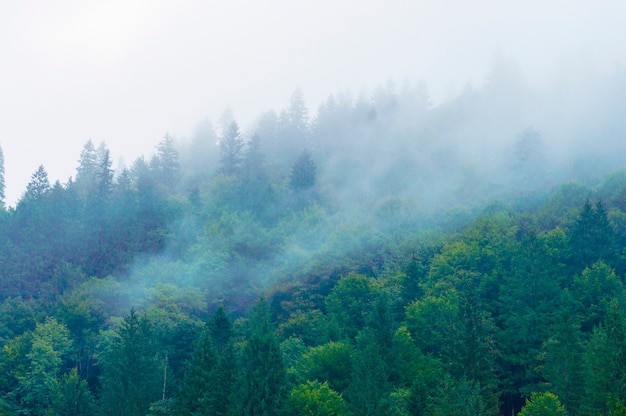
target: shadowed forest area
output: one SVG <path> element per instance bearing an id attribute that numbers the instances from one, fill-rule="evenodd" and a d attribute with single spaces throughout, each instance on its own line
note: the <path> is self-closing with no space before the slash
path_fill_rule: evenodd
<path id="1" fill-rule="evenodd" d="M 4 204 L 4 169 L 1 173 L 0 253 L 0 415 L 526 415 L 626 415 L 626 173 L 624 161 L 626 130 L 626 73 L 561 84 L 545 91 L 530 88 L 514 65 L 502 59 L 482 87 L 467 86 L 459 96 L 434 106 L 425 84 L 392 84 L 355 95 L 343 91 L 327 98 L 312 114 L 298 89 L 283 110 L 263 112 L 252 126 L 244 128 L 227 112 L 215 123 L 201 121 L 190 138 L 163 137 L 148 157 L 142 157 L 116 171 L 107 144 L 89 141 L 77 152 L 76 174 L 65 182 L 50 182 L 44 166 L 39 167 L 15 207 Z"/>

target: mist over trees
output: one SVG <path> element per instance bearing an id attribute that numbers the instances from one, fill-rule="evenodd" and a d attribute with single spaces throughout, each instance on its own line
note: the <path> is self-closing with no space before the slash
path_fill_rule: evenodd
<path id="1" fill-rule="evenodd" d="M 7 208 L 0 192 L 0 415 L 104 414 L 129 415 L 249 414 L 424 415 L 568 414 L 573 415 L 620 415 L 626 404 L 623 386 L 625 319 L 626 176 L 620 150 L 624 150 L 626 76 L 621 71 L 588 85 L 563 85 L 551 90 L 532 90 L 512 62 L 501 59 L 482 87 L 467 86 L 459 96 L 435 106 L 424 84 L 389 84 L 357 96 L 344 91 L 327 97 L 312 114 L 307 107 L 303 91 L 297 89 L 282 110 L 263 113 L 252 126 L 240 127 L 232 112 L 225 112 L 215 127 L 205 119 L 188 139 L 164 135 L 148 157 L 139 157 L 127 168 L 115 172 L 107 144 L 88 141 L 78 152 L 76 175 L 65 183 L 50 182 L 44 165 L 37 168 L 16 206 Z M 0 150 L 0 191 L 4 190 L 4 160 Z"/>

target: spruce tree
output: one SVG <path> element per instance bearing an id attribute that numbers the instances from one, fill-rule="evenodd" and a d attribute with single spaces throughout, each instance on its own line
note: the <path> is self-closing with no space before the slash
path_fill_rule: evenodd
<path id="1" fill-rule="evenodd" d="M 121 325 L 115 332 L 110 346 L 103 360 L 103 368 L 101 396 L 101 406 L 103 415 L 120 416 L 143 416 L 148 412 L 151 403 L 158 401 L 162 396 L 162 373 L 161 364 L 158 358 L 151 324 L 146 317 L 140 316 L 132 309 L 129 315 L 125 317 Z"/>
<path id="2" fill-rule="evenodd" d="M 225 175 L 238 175 L 241 171 L 242 165 L 244 158 L 244 142 L 237 123 L 233 120 L 225 130 L 220 140 L 220 167 L 218 172 Z"/>
<path id="3" fill-rule="evenodd" d="M 286 375 L 279 344 L 274 335 L 271 323 L 269 306 L 265 300 L 261 299 L 256 305 L 250 319 L 251 336 L 243 348 L 242 365 L 242 371 L 243 375 L 241 389 L 242 398 L 240 414 L 250 416 L 272 416 L 280 414 L 285 396 L 285 387 Z"/>
<path id="4" fill-rule="evenodd" d="M 215 344 L 212 338 L 210 330 L 204 329 L 196 345 L 191 360 L 187 365 L 182 388 L 178 401 L 178 414 L 182 415 L 194 415 L 200 410 L 201 406 L 200 402 L 207 392 L 209 388 L 215 387 L 212 382 L 212 378 L 218 359 Z"/>

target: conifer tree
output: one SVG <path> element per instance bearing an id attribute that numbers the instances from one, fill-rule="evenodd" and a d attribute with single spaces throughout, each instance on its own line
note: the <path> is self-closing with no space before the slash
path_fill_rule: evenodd
<path id="1" fill-rule="evenodd" d="M 96 178 L 98 171 L 98 153 L 91 139 L 85 143 L 81 152 L 76 174 L 76 186 L 78 187 L 80 195 L 84 198 L 94 189 L 96 182 Z"/>
<path id="2" fill-rule="evenodd" d="M 212 318 L 197 344 L 185 374 L 184 385 L 181 393 L 179 411 L 180 415 L 202 415 L 209 414 L 219 416 L 225 416 L 232 408 L 232 402 L 234 398 L 234 385 L 237 372 L 235 357 L 232 340 L 232 324 L 220 306 Z"/>
<path id="3" fill-rule="evenodd" d="M 201 408 L 200 401 L 207 392 L 209 388 L 217 387 L 212 384 L 212 378 L 218 359 L 214 341 L 213 341 L 210 330 L 205 329 L 198 340 L 191 359 L 187 366 L 181 391 L 179 398 L 178 414 L 183 415 L 195 415 Z"/>
<path id="4" fill-rule="evenodd" d="M 140 317 L 132 308 L 130 314 L 125 317 L 121 325 L 113 335 L 112 343 L 103 360 L 103 368 L 101 396 L 101 406 L 103 415 L 120 416 L 142 416 L 146 414 L 151 404 L 162 398 L 162 373 L 150 323 L 145 316 Z"/>
<path id="5" fill-rule="evenodd" d="M 25 193 L 22 199 L 27 200 L 37 200 L 41 198 L 50 188 L 50 184 L 47 173 L 43 165 L 40 165 L 33 175 L 31 176 L 31 180 L 28 185 Z"/>
<path id="6" fill-rule="evenodd" d="M 151 167 L 154 172 L 157 182 L 168 189 L 170 189 L 175 185 L 179 178 L 180 170 L 179 154 L 175 147 L 173 138 L 167 133 L 157 146 L 157 152 L 151 161 Z"/>
<path id="7" fill-rule="evenodd" d="M 218 172 L 225 175 L 235 175 L 240 173 L 244 156 L 244 143 L 237 123 L 233 120 L 225 130 L 220 140 L 220 167 Z"/>
<path id="8" fill-rule="evenodd" d="M 251 336 L 243 348 L 242 365 L 242 371 L 243 375 L 241 389 L 242 401 L 240 414 L 248 416 L 273 416 L 281 412 L 285 396 L 285 387 L 286 375 L 279 344 L 274 335 L 271 323 L 269 306 L 265 300 L 261 299 L 256 305 L 250 317 Z"/>

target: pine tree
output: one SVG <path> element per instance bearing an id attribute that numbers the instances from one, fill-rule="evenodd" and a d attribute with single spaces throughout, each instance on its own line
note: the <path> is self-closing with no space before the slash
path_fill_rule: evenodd
<path id="1" fill-rule="evenodd" d="M 626 366 L 626 318 L 621 305 L 615 301 L 610 304 L 604 324 L 595 328 L 587 346 L 585 357 L 585 373 L 584 377 L 586 381 L 585 395 L 581 407 L 580 415 L 611 415 L 610 408 L 615 406 L 615 401 L 623 403 L 626 401 L 626 375 L 623 370 Z"/>
<path id="2" fill-rule="evenodd" d="M 583 345 L 582 334 L 580 330 L 580 316 L 576 312 L 572 300 L 564 294 L 562 303 L 556 307 L 556 321 L 549 332 L 553 335 L 544 343 L 541 355 L 543 362 L 541 367 L 542 375 L 549 384 L 549 390 L 555 393 L 562 401 L 571 416 L 579 414 L 582 396 L 584 392 L 583 366 Z"/>
<path id="3" fill-rule="evenodd" d="M 24 200 L 38 200 L 43 197 L 50 188 L 50 184 L 47 173 L 43 165 L 40 165 L 36 171 L 31 177 L 31 180 L 27 186 L 26 192 L 22 198 Z"/>
<path id="4" fill-rule="evenodd" d="M 144 416 L 152 403 L 162 398 L 162 374 L 150 323 L 146 317 L 141 317 L 132 309 L 113 336 L 112 342 L 103 360 L 103 368 L 101 396 L 102 411 L 104 415 L 119 416 Z"/>
<path id="5" fill-rule="evenodd" d="M 180 397 L 179 414 L 184 415 L 203 415 L 207 414 L 219 416 L 226 416 L 232 407 L 235 379 L 237 371 L 234 350 L 232 340 L 232 324 L 220 306 L 212 318 L 197 344 L 185 374 L 184 385 Z"/>
<path id="6" fill-rule="evenodd" d="M 84 145 L 79 158 L 76 176 L 76 185 L 82 198 L 84 198 L 96 187 L 96 179 L 99 169 L 98 152 L 90 138 Z"/>
<path id="7" fill-rule="evenodd" d="M 159 183 L 167 189 L 171 189 L 177 183 L 180 172 L 179 154 L 175 147 L 173 138 L 167 133 L 157 146 L 157 152 L 151 161 L 151 167 L 158 183 Z"/>
<path id="8" fill-rule="evenodd" d="M 235 175 L 240 173 L 244 156 L 244 143 L 237 123 L 234 120 L 225 130 L 220 141 L 220 152 L 221 156 L 220 161 L 220 167 L 218 172 L 225 175 Z"/>
<path id="9" fill-rule="evenodd" d="M 98 165 L 95 177 L 97 188 L 97 200 L 101 203 L 110 197 L 113 187 L 114 172 L 111 167 L 112 163 L 109 149 L 102 143 L 98 150 Z"/>
<path id="10" fill-rule="evenodd" d="M 242 398 L 242 415 L 253 416 L 271 416 L 279 414 L 282 408 L 285 396 L 285 387 L 286 375 L 279 344 L 273 333 L 270 317 L 269 305 L 263 298 L 256 304 L 250 319 L 251 336 L 243 348 L 242 365 L 243 374 L 241 390 Z"/>
<path id="11" fill-rule="evenodd" d="M 603 260 L 611 265 L 615 258 L 616 253 L 615 246 L 615 230 L 609 219 L 606 211 L 601 201 L 597 201 L 594 206 L 588 198 L 583 205 L 576 221 L 572 227 L 570 234 L 570 262 L 576 272 L 586 267 L 590 266 L 598 260 Z"/>
<path id="12" fill-rule="evenodd" d="M 217 387 L 212 382 L 212 377 L 217 364 L 218 359 L 216 346 L 212 338 L 210 330 L 205 329 L 196 344 L 191 360 L 187 365 L 182 388 L 181 393 L 179 397 L 178 414 L 183 415 L 193 415 L 199 412 L 201 408 L 201 400 L 210 388 Z"/>

